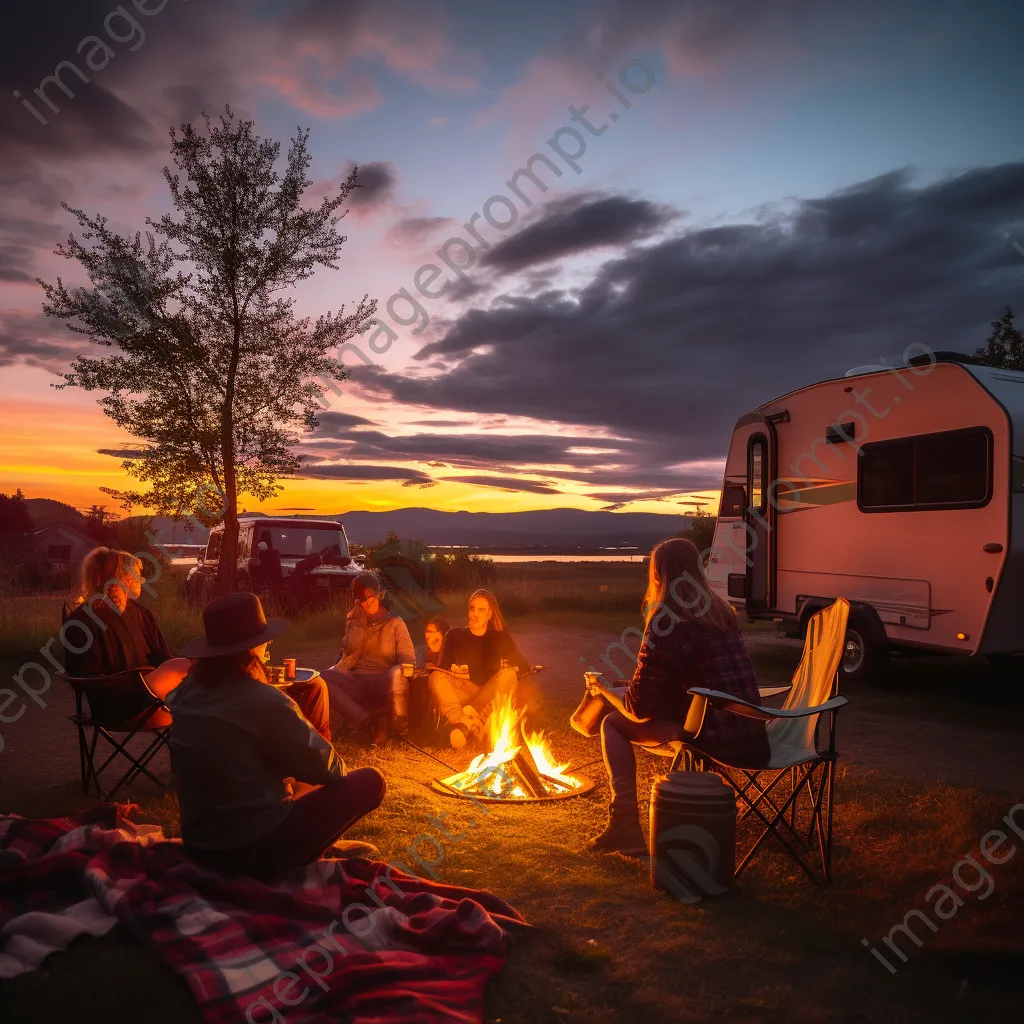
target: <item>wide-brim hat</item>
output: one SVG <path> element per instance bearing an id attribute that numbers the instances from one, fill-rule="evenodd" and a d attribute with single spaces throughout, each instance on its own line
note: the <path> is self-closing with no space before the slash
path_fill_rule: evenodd
<path id="1" fill-rule="evenodd" d="M 214 657 L 252 649 L 284 633 L 289 627 L 290 623 L 284 619 L 266 618 L 259 598 L 255 593 L 239 592 L 220 597 L 212 601 L 203 609 L 204 635 L 185 645 L 182 652 L 185 657 L 194 658 Z"/>

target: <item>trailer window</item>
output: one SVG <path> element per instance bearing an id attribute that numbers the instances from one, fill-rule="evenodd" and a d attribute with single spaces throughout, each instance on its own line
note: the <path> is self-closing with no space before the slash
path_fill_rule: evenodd
<path id="1" fill-rule="evenodd" d="M 992 477 L 992 436 L 986 428 L 962 429 L 864 445 L 859 461 L 858 504 L 863 511 L 909 511 L 948 508 L 979 507 L 987 503 L 991 495 Z"/>
<path id="2" fill-rule="evenodd" d="M 763 510 L 765 506 L 766 470 L 766 442 L 763 435 L 757 435 L 750 441 L 748 477 L 750 493 L 750 509 L 755 510 Z"/>

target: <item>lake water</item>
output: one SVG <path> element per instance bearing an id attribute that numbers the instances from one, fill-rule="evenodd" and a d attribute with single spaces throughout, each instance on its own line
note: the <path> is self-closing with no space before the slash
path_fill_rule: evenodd
<path id="1" fill-rule="evenodd" d="M 628 562 L 641 563 L 644 559 L 645 555 L 624 553 L 614 554 L 573 555 L 533 554 L 491 554 L 484 552 L 479 552 L 482 556 L 490 558 L 496 563 L 562 562 L 568 563 L 581 562 Z M 172 559 L 173 564 L 183 566 L 189 566 L 197 564 L 194 556 Z"/>
<path id="2" fill-rule="evenodd" d="M 498 563 L 549 562 L 632 562 L 639 563 L 643 561 L 645 556 L 640 554 L 613 554 L 575 555 L 525 554 L 521 555 L 509 554 L 490 554 L 480 553 Z"/>

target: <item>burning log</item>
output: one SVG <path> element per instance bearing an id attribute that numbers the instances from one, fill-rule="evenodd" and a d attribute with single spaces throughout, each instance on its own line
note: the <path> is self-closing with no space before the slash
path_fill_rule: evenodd
<path id="1" fill-rule="evenodd" d="M 594 782 L 584 777 L 576 777 L 565 774 L 568 765 L 557 763 L 543 733 L 528 733 L 523 722 L 524 712 L 515 707 L 512 693 L 499 697 L 489 723 L 491 746 L 489 752 L 475 757 L 467 769 L 435 783 L 436 788 L 447 794 L 487 800 L 515 802 L 551 799 L 582 794 L 592 788 Z"/>
<path id="2" fill-rule="evenodd" d="M 522 741 L 520 747 L 511 761 L 515 773 L 524 789 L 531 797 L 540 798 L 548 796 L 548 790 L 542 778 L 528 744 L 520 726 Z"/>

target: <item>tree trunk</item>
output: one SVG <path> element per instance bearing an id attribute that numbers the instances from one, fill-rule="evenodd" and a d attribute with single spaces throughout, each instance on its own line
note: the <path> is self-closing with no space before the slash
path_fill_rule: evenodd
<path id="1" fill-rule="evenodd" d="M 237 573 L 237 560 L 239 527 L 237 515 L 237 502 L 231 499 L 229 509 L 225 514 L 223 521 L 224 529 L 220 559 L 218 567 L 217 594 L 221 595 L 231 593 L 235 590 Z"/>
<path id="2" fill-rule="evenodd" d="M 234 462 L 235 458 L 233 428 L 229 405 L 229 410 L 222 425 L 223 474 L 225 509 L 223 519 L 224 531 L 218 571 L 218 594 L 233 593 L 236 587 L 238 542 L 239 530 L 237 500 L 237 477 Z"/>

